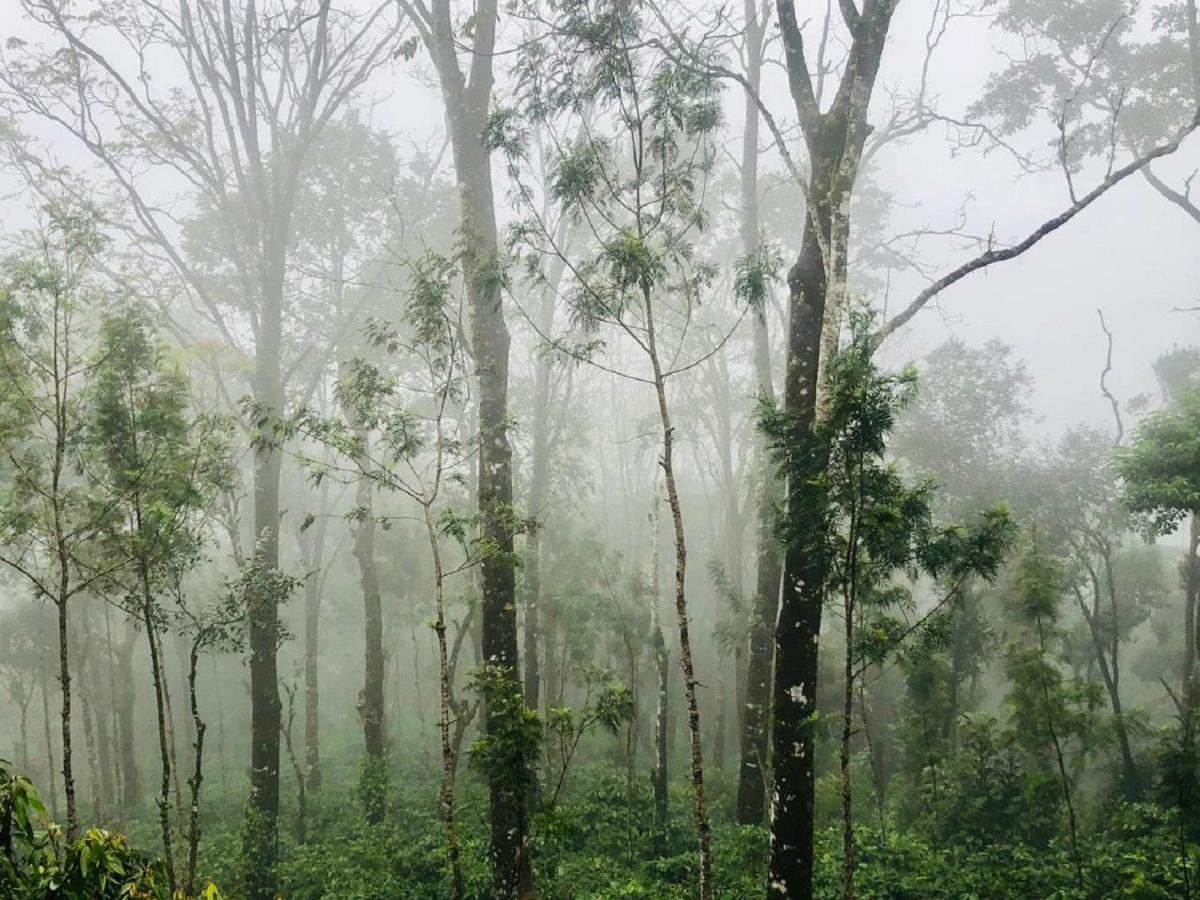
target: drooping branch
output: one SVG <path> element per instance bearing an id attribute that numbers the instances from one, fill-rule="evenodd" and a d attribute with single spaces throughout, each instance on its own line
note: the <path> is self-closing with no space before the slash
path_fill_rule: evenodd
<path id="1" fill-rule="evenodd" d="M 1200 127 L 1200 106 L 1191 119 L 1168 141 L 1157 146 L 1123 167 L 1114 171 L 1091 191 L 1077 200 L 1059 214 L 1047 220 L 1021 241 L 1004 249 L 990 249 L 954 269 L 924 289 L 901 311 L 882 325 L 871 339 L 876 348 L 889 336 L 911 320 L 928 302 L 938 296 L 941 292 L 975 272 L 999 263 L 1017 258 L 1065 225 L 1114 187 L 1149 166 L 1153 161 L 1170 155 L 1177 151 L 1187 137 Z"/>

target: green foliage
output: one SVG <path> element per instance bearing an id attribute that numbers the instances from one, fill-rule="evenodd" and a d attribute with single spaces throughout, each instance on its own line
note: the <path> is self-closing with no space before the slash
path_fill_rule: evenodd
<path id="1" fill-rule="evenodd" d="M 387 758 L 364 753 L 360 759 L 356 789 L 360 807 L 364 811 L 367 822 L 382 822 L 386 816 L 388 799 L 390 794 L 390 775 Z"/>
<path id="2" fill-rule="evenodd" d="M 478 693 L 485 706 L 488 728 L 471 744 L 470 761 L 472 768 L 484 775 L 488 783 L 515 793 L 528 790 L 533 778 L 532 761 L 538 759 L 543 735 L 543 727 L 538 713 L 525 707 L 522 682 L 509 668 L 489 663 L 476 671 L 471 678 L 471 688 Z"/>
<path id="3" fill-rule="evenodd" d="M 45 809 L 36 791 L 27 779 L 12 772 L 7 762 L 0 760 L 0 898 L 7 900 L 29 900 L 43 897 L 77 900 L 168 900 L 169 890 L 161 862 L 145 856 L 132 849 L 122 835 L 99 828 L 89 828 L 76 841 L 67 840 L 61 827 L 47 819 Z M 210 886 L 206 897 L 217 898 L 216 890 Z"/>
<path id="4" fill-rule="evenodd" d="M 253 802 L 247 801 L 242 812 L 238 828 L 237 881 L 251 891 L 255 885 L 263 883 L 264 878 L 269 878 L 270 884 L 275 882 L 275 869 L 278 859 L 275 829 L 263 811 L 257 808 Z"/>
<path id="5" fill-rule="evenodd" d="M 1200 385 L 1184 392 L 1176 404 L 1151 415 L 1139 426 L 1132 445 L 1117 455 L 1117 467 L 1125 483 L 1125 499 L 1132 510 L 1149 515 L 1154 533 L 1170 533 L 1184 516 L 1200 510 Z"/>

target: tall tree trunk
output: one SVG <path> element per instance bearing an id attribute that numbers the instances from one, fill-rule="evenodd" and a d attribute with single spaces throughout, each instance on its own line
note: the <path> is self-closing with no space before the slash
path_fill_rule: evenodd
<path id="1" fill-rule="evenodd" d="M 447 851 L 450 860 L 454 900 L 464 900 L 466 895 L 460 848 L 454 814 L 454 786 L 456 766 L 456 752 L 451 739 L 452 693 L 452 676 L 447 646 L 444 589 L 444 575 L 439 543 L 439 535 L 430 504 L 424 504 L 423 511 L 434 571 L 435 605 L 435 631 L 438 647 L 439 671 L 439 729 L 441 745 L 442 777 L 439 795 L 439 807 L 446 835 Z"/>
<path id="2" fill-rule="evenodd" d="M 1197 621 L 1197 604 L 1200 599 L 1200 511 L 1193 511 L 1190 518 L 1190 528 L 1187 552 L 1181 567 L 1181 574 L 1185 589 L 1185 650 L 1183 666 L 1183 688 L 1190 716 L 1194 715 L 1199 693 L 1194 676 L 1196 663 L 1197 649 L 1200 645 L 1200 636 L 1197 631 L 1200 625 Z"/>
<path id="3" fill-rule="evenodd" d="M 73 773 L 71 672 L 68 640 L 67 587 L 66 563 L 64 556 L 62 583 L 62 599 L 56 603 L 58 626 L 59 654 L 59 679 L 61 691 L 62 771 L 67 822 L 66 833 L 69 840 L 74 840 L 78 826 L 75 782 Z"/>
<path id="4" fill-rule="evenodd" d="M 539 710 L 541 690 L 541 668 L 539 663 L 541 570 L 540 562 L 541 536 L 544 524 L 544 510 L 548 493 L 550 442 L 550 406 L 552 371 L 549 354 L 539 354 L 536 370 L 533 408 L 530 416 L 533 424 L 528 514 L 537 521 L 525 536 L 525 596 L 526 608 L 524 637 L 525 699 L 527 709 Z M 554 292 L 547 290 L 543 294 L 538 326 L 542 334 L 550 336 L 553 325 Z"/>
<path id="5" fill-rule="evenodd" d="M 680 662 L 684 683 L 690 741 L 690 768 L 699 857 L 699 893 L 702 900 L 711 900 L 713 893 L 711 862 L 711 838 L 704 783 L 702 734 L 697 693 L 697 681 L 690 638 L 690 623 L 685 590 L 687 550 L 680 501 L 675 476 L 673 452 L 674 430 L 666 394 L 665 380 L 656 345 L 651 287 L 648 281 L 642 281 L 642 297 L 646 319 L 646 342 L 654 374 L 654 382 L 662 431 L 662 466 L 673 527 L 675 548 L 674 595 L 680 646 Z"/>
<path id="6" fill-rule="evenodd" d="M 17 701 L 19 716 L 19 744 L 17 750 L 17 758 L 20 772 L 28 774 L 30 763 L 30 750 L 28 728 L 28 711 L 32 696 L 31 691 L 26 691 L 22 684 Z"/>
<path id="7" fill-rule="evenodd" d="M 51 676 L 48 670 L 43 668 L 40 672 L 43 718 L 44 739 L 46 751 L 47 778 L 50 794 L 50 808 L 52 817 L 57 819 L 59 814 L 58 789 L 58 780 L 56 776 L 54 759 L 55 759 L 51 721 L 51 710 L 49 692 L 49 684 Z"/>
<path id="8" fill-rule="evenodd" d="M 96 737 L 94 692 L 97 680 L 94 675 L 89 679 L 89 656 L 86 651 L 79 660 L 82 683 L 80 695 L 80 707 L 87 758 L 89 785 L 92 803 L 92 816 L 94 820 L 103 821 L 104 815 L 104 805 L 102 795 L 104 787 L 100 769 Z M 84 640 L 88 639 L 85 631 Z"/>
<path id="9" fill-rule="evenodd" d="M 147 571 L 143 562 L 139 571 L 142 593 L 142 616 L 148 644 L 156 706 L 158 736 L 160 756 L 160 789 L 157 801 L 165 867 L 171 894 L 175 892 L 176 884 L 170 818 L 170 797 L 173 761 L 171 751 L 172 738 L 168 728 L 166 708 L 166 691 L 152 598 Z"/>
<path id="10" fill-rule="evenodd" d="M 188 832 L 188 857 L 183 887 L 185 897 L 195 897 L 195 885 L 198 851 L 201 835 L 199 820 L 200 796 L 203 780 L 203 754 L 206 725 L 199 713 L 197 685 L 197 675 L 201 637 L 198 635 L 192 640 L 188 658 L 187 682 L 190 712 L 193 724 L 194 741 L 193 748 L 193 771 L 188 781 L 190 792 L 190 802 Z"/>
<path id="11" fill-rule="evenodd" d="M 320 792 L 322 777 L 320 751 L 319 688 L 319 668 L 318 664 L 320 611 L 322 595 L 325 542 L 328 530 L 328 480 L 323 480 L 319 492 L 318 519 L 312 529 L 313 535 L 306 530 L 300 531 L 299 542 L 307 574 L 304 589 L 304 677 L 305 699 L 304 755 L 308 786 L 315 792 Z"/>
<path id="12" fill-rule="evenodd" d="M 436 0 L 428 7 L 427 43 L 439 74 L 457 182 L 460 215 L 461 259 L 467 296 L 472 351 L 478 383 L 478 500 L 482 521 L 482 537 L 494 550 L 481 561 L 481 651 L 486 664 L 521 691 L 515 596 L 511 452 L 508 434 L 508 379 L 510 339 L 501 304 L 498 241 L 490 157 L 484 141 L 493 84 L 492 56 L 497 20 L 496 0 L 481 0 L 474 13 L 469 78 L 459 69 L 458 46 L 448 0 Z M 526 787 L 532 760 L 516 759 L 517 772 L 489 779 L 493 895 L 498 899 L 534 897 Z M 511 725 L 495 703 L 485 711 L 485 727 L 490 737 L 500 740 Z"/>
<path id="13" fill-rule="evenodd" d="M 376 524 L 374 519 L 372 477 L 366 473 L 359 475 L 356 493 L 357 519 L 353 526 L 354 555 L 358 565 L 364 608 L 364 685 L 360 697 L 360 712 L 364 733 L 365 751 L 369 759 L 368 764 L 379 770 L 386 765 L 385 710 L 384 686 L 385 668 L 381 595 L 375 557 Z M 386 807 L 385 798 L 364 796 L 363 800 L 368 821 L 376 823 L 382 820 Z M 369 437 L 361 427 L 356 433 L 366 449 Z M 367 465 L 361 458 L 360 465 Z"/>
<path id="14" fill-rule="evenodd" d="M 136 683 L 133 672 L 133 654 L 137 633 L 136 620 L 132 615 L 126 619 L 125 634 L 116 651 L 117 684 L 121 685 L 121 690 L 117 692 L 117 745 L 122 774 L 122 809 L 127 814 L 132 813 L 141 802 L 141 786 L 140 773 L 137 765 L 134 714 L 136 698 Z"/>
<path id="15" fill-rule="evenodd" d="M 735 819 L 742 824 L 762 824 L 765 815 L 773 649 L 773 633 L 778 612 L 782 557 L 774 511 L 780 495 L 780 485 L 766 447 L 760 437 L 758 457 L 759 489 L 756 501 L 756 570 L 755 592 L 748 624 L 748 657 L 741 722 L 741 750 Z M 740 248 L 745 256 L 756 252 L 762 240 L 759 231 L 758 168 L 760 115 L 754 99 L 761 82 L 762 54 L 766 28 L 766 19 L 758 14 L 758 0 L 745 0 L 747 79 L 750 89 L 744 96 L 745 105 L 740 180 L 741 190 Z M 756 390 L 760 397 L 773 403 L 775 397 L 765 305 L 752 311 Z"/>
<path id="16" fill-rule="evenodd" d="M 772 733 L 773 795 L 769 897 L 808 900 L 812 897 L 814 817 L 814 734 L 821 616 L 827 570 L 822 511 L 825 503 L 817 478 L 826 466 L 814 440 L 815 400 L 827 278 L 818 232 L 829 234 L 830 212 L 828 198 L 811 197 L 800 257 L 787 277 L 792 296 L 785 384 L 785 410 L 791 415 L 789 440 L 798 463 L 787 475 L 787 513 L 793 536 L 784 556 L 783 585 L 774 642 L 775 660 Z M 829 177 L 827 161 L 820 156 L 813 158 L 814 169 L 825 162 L 822 176 Z M 811 183 L 819 183 L 815 172 Z"/>
<path id="17" fill-rule="evenodd" d="M 669 654 L 661 621 L 660 602 L 661 540 L 662 536 L 659 512 L 661 501 L 656 487 L 653 498 L 650 519 L 653 546 L 650 596 L 651 628 L 657 686 L 654 738 L 654 767 L 652 771 L 652 782 L 654 797 L 654 830 L 655 852 L 660 855 L 665 849 L 665 837 L 668 815 L 668 780 L 669 688 Z"/>
<path id="18" fill-rule="evenodd" d="M 101 808 L 105 813 L 110 815 L 115 812 L 115 801 L 118 784 L 112 780 L 114 772 L 112 737 L 110 733 L 108 711 L 113 707 L 111 665 L 106 673 L 101 673 L 99 659 L 94 654 L 91 659 L 92 673 L 89 695 L 89 704 L 93 712 L 96 729 L 98 756 L 98 766 L 101 774 L 100 795 Z M 100 645 L 94 644 L 98 650 Z"/>
<path id="19" fill-rule="evenodd" d="M 274 900 L 277 876 L 281 709 L 277 668 L 279 632 L 278 602 L 274 596 L 250 598 L 248 625 L 251 715 L 250 819 L 244 832 L 245 891 L 249 900 Z M 282 225 L 284 240 L 276 233 L 263 237 L 267 246 L 255 360 L 254 395 L 268 417 L 282 415 L 284 407 L 282 367 L 282 312 L 287 222 L 273 223 L 277 232 Z M 268 441 L 256 445 L 254 460 L 254 529 L 257 565 L 270 572 L 279 568 L 280 487 L 281 455 Z"/>
<path id="20" fill-rule="evenodd" d="M 810 160 L 807 183 L 805 227 L 799 257 L 789 272 L 789 327 L 784 392 L 789 460 L 785 493 L 790 538 L 784 554 L 780 615 L 776 624 L 772 754 L 774 781 L 768 897 L 811 900 L 814 863 L 814 738 L 821 615 L 828 564 L 825 545 L 825 499 L 820 477 L 827 467 L 827 454 L 819 445 L 815 431 L 825 366 L 837 343 L 840 315 L 846 295 L 849 206 L 869 130 L 868 111 L 896 0 L 880 0 L 867 6 L 849 22 L 852 42 L 834 100 L 827 111 L 821 111 L 810 76 L 793 0 L 776 0 L 791 90 Z"/>

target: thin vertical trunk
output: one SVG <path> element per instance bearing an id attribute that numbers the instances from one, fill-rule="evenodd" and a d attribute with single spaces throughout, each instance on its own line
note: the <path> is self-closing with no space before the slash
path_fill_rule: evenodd
<path id="1" fill-rule="evenodd" d="M 96 736 L 93 695 L 95 688 L 95 678 L 89 679 L 89 659 L 86 653 L 80 658 L 80 672 L 82 680 L 82 688 L 80 694 L 80 710 L 84 734 L 92 808 L 93 820 L 104 821 L 104 804 L 102 798 L 103 786 L 98 760 L 98 750 Z"/>
<path id="2" fill-rule="evenodd" d="M 444 593 L 444 576 L 440 552 L 438 531 L 430 506 L 425 503 L 423 510 L 434 570 L 435 606 L 435 629 L 439 658 L 439 726 L 442 762 L 442 778 L 439 796 L 439 807 L 446 835 L 447 851 L 450 861 L 454 900 L 462 900 L 466 896 L 460 849 L 454 815 L 454 785 L 456 765 L 456 753 L 451 740 L 452 690 L 450 664 L 447 645 Z"/>
<path id="3" fill-rule="evenodd" d="M 778 612 L 782 559 L 774 512 L 781 489 L 764 442 L 760 438 L 758 453 L 759 489 L 756 501 L 756 571 L 755 592 L 748 623 L 747 662 L 741 717 L 741 750 L 735 819 L 742 824 L 762 824 L 766 806 L 773 646 L 772 637 Z M 759 226 L 758 171 L 760 115 L 754 99 L 761 82 L 762 54 L 767 22 L 758 12 L 758 0 L 745 0 L 747 80 L 751 90 L 744 93 L 744 117 L 741 164 L 741 251 L 746 256 L 756 251 L 760 242 Z M 760 398 L 774 402 L 774 391 L 766 308 L 752 309 L 756 391 Z"/>
<path id="4" fill-rule="evenodd" d="M 89 704 L 95 721 L 100 779 L 99 799 L 102 811 L 106 814 L 111 814 L 116 810 L 114 801 L 117 794 L 117 783 L 112 780 L 113 770 L 112 737 L 110 733 L 108 712 L 112 705 L 111 677 L 105 679 L 101 673 L 99 660 L 93 655 L 89 695 Z"/>
<path id="5" fill-rule="evenodd" d="M 675 476 L 673 453 L 674 430 L 667 400 L 665 382 L 657 351 L 650 283 L 642 282 L 642 297 L 646 319 L 646 344 L 651 360 L 662 431 L 662 465 L 673 527 L 675 548 L 674 595 L 680 646 L 680 662 L 684 683 L 690 741 L 690 771 L 693 794 L 693 804 L 697 833 L 700 875 L 699 890 L 701 900 L 710 900 L 713 896 L 710 826 L 705 795 L 701 723 L 697 695 L 697 682 L 690 639 L 690 625 L 685 588 L 687 550 L 680 502 Z"/>
<path id="6" fill-rule="evenodd" d="M 65 600 L 56 603 L 58 616 L 59 654 L 59 678 L 61 690 L 62 770 L 67 822 L 66 833 L 69 840 L 74 840 L 78 826 L 75 784 L 72 761 L 72 737 L 71 733 L 72 719 L 71 674 L 69 654 L 67 604 Z M 63 574 L 63 596 L 66 596 L 66 575 Z"/>
<path id="7" fill-rule="evenodd" d="M 656 853 L 663 853 L 668 813 L 668 761 L 669 705 L 669 657 L 660 614 L 661 592 L 660 584 L 662 531 L 659 514 L 660 499 L 656 485 L 650 517 L 653 550 L 651 580 L 651 627 L 657 685 L 657 697 L 654 736 L 654 753 L 655 765 L 652 773 L 654 797 L 654 836 Z"/>
<path id="8" fill-rule="evenodd" d="M 323 480 L 319 492 L 319 518 L 313 529 L 316 533 L 310 536 L 306 530 L 300 533 L 300 546 L 308 576 L 305 581 L 304 594 L 304 676 L 305 697 L 304 756 L 308 785 L 315 793 L 320 791 L 322 780 L 320 752 L 319 703 L 319 669 L 318 665 L 320 610 L 322 595 L 322 575 L 327 528 L 328 496 L 328 480 Z"/>
<path id="9" fill-rule="evenodd" d="M 375 558 L 376 523 L 374 518 L 372 476 L 365 472 L 359 476 L 356 493 L 356 504 L 359 517 L 353 526 L 353 552 L 358 565 L 364 608 L 364 685 L 360 697 L 360 712 L 364 733 L 365 753 L 380 765 L 386 765 L 385 706 L 384 689 L 385 667 L 381 594 Z M 374 823 L 381 820 L 385 806 L 381 798 L 365 798 L 367 818 Z M 358 429 L 357 433 L 365 448 L 369 438 L 363 429 Z M 364 459 L 360 459 L 360 465 L 366 466 L 364 450 Z"/>
<path id="10" fill-rule="evenodd" d="M 143 562 L 139 573 L 142 583 L 142 615 L 149 651 L 156 706 L 157 728 L 160 756 L 160 789 L 157 801 L 165 867 L 171 894 L 175 891 L 176 886 L 170 818 L 170 796 L 172 777 L 171 737 L 168 727 L 166 708 L 166 694 L 160 655 L 160 650 L 147 571 Z"/>
<path id="11" fill-rule="evenodd" d="M 28 773 L 30 764 L 30 753 L 28 727 L 28 710 L 32 697 L 31 692 L 24 689 L 22 684 L 17 701 L 19 716 L 19 743 L 17 755 L 20 773 Z"/>
<path id="12" fill-rule="evenodd" d="M 55 771 L 55 757 L 51 725 L 51 719 L 49 689 L 50 673 L 43 669 L 40 674 L 43 716 L 44 739 L 46 750 L 47 778 L 50 794 L 50 808 L 52 816 L 57 820 L 59 813 L 58 791 L 57 787 L 58 781 Z"/>
<path id="13" fill-rule="evenodd" d="M 525 699 L 527 709 L 539 710 L 541 687 L 541 670 L 539 661 L 541 580 L 540 552 L 546 502 L 548 493 L 550 442 L 551 359 L 547 353 L 539 354 L 536 369 L 532 418 L 533 428 L 528 505 L 528 514 L 537 520 L 537 525 L 527 532 L 525 546 L 525 596 L 526 608 L 524 637 Z M 542 334 L 550 335 L 553 327 L 554 291 L 546 290 L 543 294 L 538 326 Z"/>
<path id="14" fill-rule="evenodd" d="M 278 837 L 281 706 L 278 683 L 277 656 L 279 616 L 277 600 L 272 596 L 250 598 L 248 630 L 251 718 L 250 822 L 245 830 L 246 890 L 248 900 L 273 900 L 276 892 L 276 870 Z M 267 253 L 258 338 L 255 359 L 254 395 L 268 415 L 282 415 L 284 404 L 281 358 L 284 249 L 277 244 L 275 253 Z M 279 545 L 281 454 L 267 442 L 257 445 L 254 452 L 254 529 L 257 565 L 269 572 L 279 569 Z"/>
<path id="15" fill-rule="evenodd" d="M 1185 589 L 1184 613 L 1185 617 L 1185 651 L 1183 665 L 1183 688 L 1188 708 L 1189 718 L 1193 715 L 1200 699 L 1194 677 L 1197 649 L 1200 644 L 1200 636 L 1197 632 L 1197 604 L 1200 599 L 1200 511 L 1193 511 L 1190 518 L 1190 528 L 1187 552 L 1181 567 Z"/>
<path id="16" fill-rule="evenodd" d="M 1067 812 L 1072 852 L 1078 887 L 1083 889 L 1083 871 L 1078 842 L 1077 819 L 1072 796 L 1071 782 L 1066 767 L 1064 752 L 1054 724 L 1048 686 L 1042 667 L 1046 665 L 1045 660 L 1046 649 L 1044 631 L 1041 618 L 1037 617 L 1036 622 L 1039 653 L 1039 681 L 1042 691 L 1046 723 L 1055 756 L 1065 808 Z"/>
<path id="17" fill-rule="evenodd" d="M 132 813 L 141 802 L 141 786 L 140 773 L 137 765 L 134 714 L 136 698 L 136 684 L 133 672 L 133 654 L 137 633 L 136 620 L 132 615 L 126 619 L 125 634 L 116 651 L 116 683 L 121 689 L 114 691 L 116 698 L 117 730 L 116 738 L 118 751 L 116 755 L 120 763 L 122 775 L 122 792 L 121 807 L 126 814 Z"/>
<path id="18" fill-rule="evenodd" d="M 198 851 L 201 835 L 199 820 L 200 794 L 203 781 L 203 754 L 206 725 L 199 713 L 197 685 L 197 674 L 200 644 L 200 636 L 192 640 L 188 660 L 187 685 L 194 737 L 192 774 L 188 781 L 190 792 L 190 802 L 188 832 L 188 855 L 183 890 L 186 897 L 195 897 L 195 882 Z"/>

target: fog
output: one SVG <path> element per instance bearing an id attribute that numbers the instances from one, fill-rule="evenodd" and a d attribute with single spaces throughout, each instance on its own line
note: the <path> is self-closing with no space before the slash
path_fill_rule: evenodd
<path id="1" fill-rule="evenodd" d="M 1165 897 L 1192 896 L 1200 853 L 1200 764 L 1194 733 L 1200 580 L 1200 208 L 1200 20 L 1193 0 L 849 0 L 810 2 L 331 0 L 0 0 L 0 643 L 0 896 L 25 897 Z"/>

